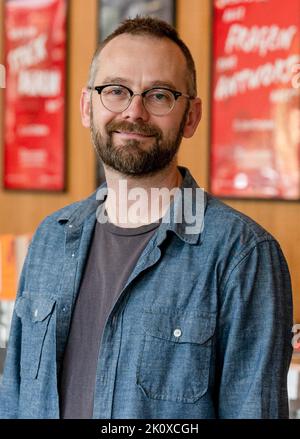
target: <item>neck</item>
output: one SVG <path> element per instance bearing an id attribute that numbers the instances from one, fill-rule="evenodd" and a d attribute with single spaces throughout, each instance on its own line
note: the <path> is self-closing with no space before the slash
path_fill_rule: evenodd
<path id="1" fill-rule="evenodd" d="M 178 169 L 176 161 L 162 171 L 154 175 L 142 177 L 125 176 L 110 168 L 104 167 L 108 190 L 108 194 L 105 203 L 105 208 L 110 222 L 122 227 L 130 228 L 137 227 L 155 222 L 162 218 L 167 211 L 176 191 L 180 186 L 182 181 L 182 177 Z"/>

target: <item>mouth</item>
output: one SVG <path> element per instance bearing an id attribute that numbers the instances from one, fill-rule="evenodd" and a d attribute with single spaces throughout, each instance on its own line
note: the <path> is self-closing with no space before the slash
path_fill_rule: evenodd
<path id="1" fill-rule="evenodd" d="M 117 131 L 113 131 L 114 134 L 116 134 L 121 137 L 129 139 L 145 139 L 153 137 L 153 135 L 148 135 L 137 132 L 118 131 Z"/>

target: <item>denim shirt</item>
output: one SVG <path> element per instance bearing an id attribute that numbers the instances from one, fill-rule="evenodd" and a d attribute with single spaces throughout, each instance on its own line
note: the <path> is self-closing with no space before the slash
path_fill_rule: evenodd
<path id="1" fill-rule="evenodd" d="M 98 419 L 131 418 L 187 418 L 191 419 L 220 418 L 288 418 L 287 373 L 291 357 L 292 298 L 288 268 L 279 245 L 273 237 L 251 219 L 229 207 L 203 191 L 203 205 L 201 226 L 189 234 L 185 218 L 180 223 L 174 220 L 182 204 L 175 201 L 171 206 L 170 221 L 163 221 L 143 252 L 108 316 L 101 341 L 96 378 L 93 417 Z M 46 218 L 37 229 L 30 246 L 23 269 L 15 305 L 3 377 L 0 389 L 0 418 L 59 418 L 58 381 L 73 308 L 89 249 L 99 204 L 95 192 L 91 197 L 66 207 Z M 196 190 L 201 191 L 187 169 L 179 168 L 184 177 L 181 189 L 190 188 L 189 206 L 195 208 Z"/>

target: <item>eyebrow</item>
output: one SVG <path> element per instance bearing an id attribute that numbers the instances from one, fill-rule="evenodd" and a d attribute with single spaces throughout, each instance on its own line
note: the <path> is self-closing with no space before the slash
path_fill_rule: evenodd
<path id="1" fill-rule="evenodd" d="M 129 89 L 131 85 L 129 80 L 125 78 L 119 77 L 107 77 L 103 79 L 103 84 L 116 84 L 125 85 L 129 87 Z M 164 87 L 172 89 L 177 90 L 177 87 L 170 81 L 166 81 L 156 80 L 150 82 L 146 89 L 149 89 L 153 87 Z"/>

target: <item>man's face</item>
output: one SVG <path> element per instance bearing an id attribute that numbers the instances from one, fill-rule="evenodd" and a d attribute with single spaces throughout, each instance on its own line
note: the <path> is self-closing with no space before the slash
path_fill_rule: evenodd
<path id="1" fill-rule="evenodd" d="M 189 110 L 189 101 L 185 98 L 180 96 L 171 112 L 163 116 L 156 116 L 149 113 L 143 105 L 141 96 L 135 96 L 128 108 L 121 113 L 115 113 L 108 110 L 104 107 L 97 92 L 92 91 L 90 123 L 93 142 L 98 153 L 104 164 L 125 175 L 140 176 L 152 174 L 162 170 L 174 160 L 184 132 Z M 97 72 L 94 85 L 115 84 L 127 86 L 136 93 L 140 93 L 152 87 L 162 86 L 187 93 L 187 77 L 186 61 L 180 49 L 171 40 L 124 34 L 113 39 L 104 47 L 99 56 Z"/>

